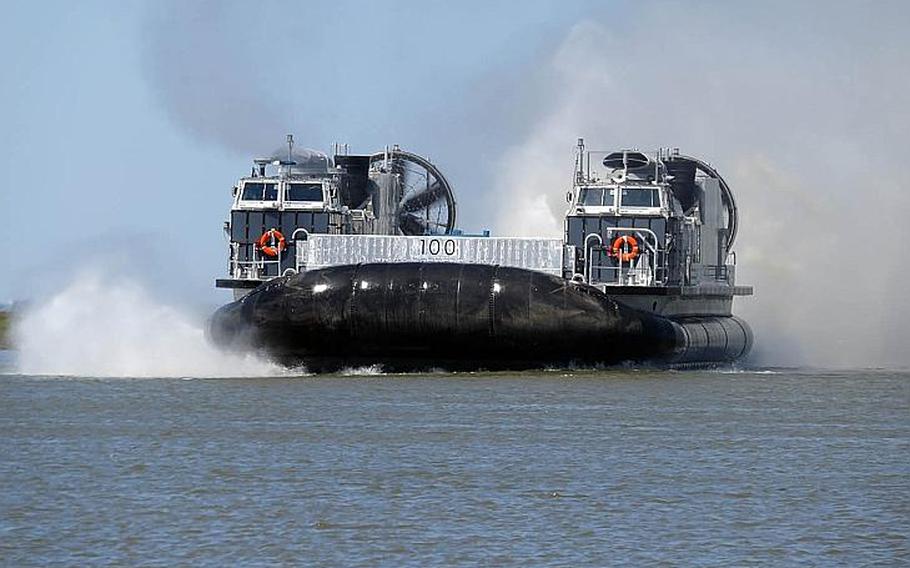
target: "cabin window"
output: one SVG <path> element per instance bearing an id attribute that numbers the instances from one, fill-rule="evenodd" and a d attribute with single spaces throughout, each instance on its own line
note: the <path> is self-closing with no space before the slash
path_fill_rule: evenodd
<path id="1" fill-rule="evenodd" d="M 657 188 L 626 188 L 622 190 L 621 203 L 622 207 L 660 207 L 660 202 L 659 193 Z"/>
<path id="2" fill-rule="evenodd" d="M 276 201 L 278 197 L 277 183 L 252 182 L 248 182 L 244 184 L 242 200 L 247 201 Z"/>
<path id="3" fill-rule="evenodd" d="M 603 206 L 614 207 L 615 188 L 582 188 L 580 192 L 579 204 L 586 206 Z"/>
<path id="4" fill-rule="evenodd" d="M 323 196 L 322 185 L 317 183 L 291 183 L 286 185 L 285 192 L 285 201 L 306 202 L 323 202 Z"/>
<path id="5" fill-rule="evenodd" d="M 585 188 L 581 190 L 580 201 L 582 205 L 591 206 L 599 206 L 603 204 L 603 188 Z"/>
<path id="6" fill-rule="evenodd" d="M 616 191 L 615 188 L 606 188 L 604 196 L 604 205 L 610 207 L 615 207 L 615 195 Z"/>

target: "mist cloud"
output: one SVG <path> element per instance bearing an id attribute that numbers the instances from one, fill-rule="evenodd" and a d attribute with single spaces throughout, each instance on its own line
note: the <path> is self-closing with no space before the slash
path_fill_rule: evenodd
<path id="1" fill-rule="evenodd" d="M 814 2 L 710 3 L 659 2 L 613 5 L 591 4 L 588 18 L 573 25 L 554 48 L 503 69 L 458 60 L 456 38 L 427 50 L 439 28 L 410 25 L 420 20 L 407 9 L 369 9 L 354 3 L 336 11 L 333 4 L 294 5 L 294 21 L 280 19 L 281 5 L 253 13 L 241 4 L 166 4 L 147 22 L 144 64 L 149 83 L 174 123 L 200 140 L 225 146 L 247 157 L 278 146 L 290 130 L 307 146 L 341 139 L 364 151 L 395 141 L 436 159 L 458 186 L 460 219 L 492 224 L 499 234 L 560 235 L 576 137 L 582 136 L 597 149 L 676 147 L 714 163 L 731 184 L 741 205 L 738 282 L 756 286 L 756 297 L 737 300 L 736 310 L 753 324 L 758 338 L 755 355 L 763 363 L 831 366 L 910 364 L 910 304 L 902 295 L 910 264 L 905 246 L 910 200 L 902 165 L 910 124 L 905 100 L 908 89 L 908 9 L 904 2 L 866 4 Z M 309 48 L 337 44 L 353 21 L 368 17 L 373 24 L 359 25 L 356 50 L 340 42 L 335 60 L 314 59 Z M 357 60 L 368 44 L 406 81 L 384 82 L 387 65 L 337 65 Z M 387 29 L 424 29 L 423 37 L 389 35 Z"/>
<path id="2" fill-rule="evenodd" d="M 903 161 L 910 121 L 901 96 L 910 86 L 907 68 L 910 40 L 897 22 L 908 22 L 908 10 L 899 4 L 880 4 L 871 13 L 865 5 L 761 4 L 750 7 L 707 5 L 650 4 L 638 10 L 631 26 L 612 27 L 602 20 L 576 24 L 555 54 L 539 66 L 553 102 L 530 118 L 532 131 L 505 151 L 494 187 L 499 198 L 497 230 L 513 234 L 561 234 L 565 192 L 571 185 L 573 144 L 580 135 L 596 148 L 638 147 L 645 149 L 673 146 L 711 161 L 729 181 L 740 203 L 742 227 L 738 241 L 739 283 L 755 285 L 756 297 L 736 301 L 736 311 L 752 323 L 757 335 L 756 359 L 764 364 L 838 366 L 910 365 L 910 311 L 902 287 L 910 273 L 905 243 L 910 202 Z"/>
<path id="3" fill-rule="evenodd" d="M 279 145 L 292 120 L 292 115 L 275 94 L 274 82 L 264 73 L 272 68 L 263 64 L 262 53 L 247 46 L 251 38 L 245 34 L 256 34 L 252 12 L 247 16 L 252 24 L 246 29 L 236 25 L 238 15 L 232 6 L 216 2 L 199 2 L 176 5 L 165 4 L 145 22 L 143 61 L 149 85 L 174 123 L 204 142 L 215 143 L 242 153 L 265 152 Z"/>

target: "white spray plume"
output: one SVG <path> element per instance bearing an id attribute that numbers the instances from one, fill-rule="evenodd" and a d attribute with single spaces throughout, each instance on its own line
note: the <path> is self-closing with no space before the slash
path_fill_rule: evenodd
<path id="1" fill-rule="evenodd" d="M 45 301 L 37 301 L 21 315 L 14 327 L 14 342 L 18 351 L 19 371 L 24 374 L 99 377 L 230 377 L 275 375 L 285 373 L 282 368 L 252 356 L 222 352 L 209 344 L 205 338 L 204 323 L 170 306 L 160 304 L 140 285 L 133 281 L 87 272 L 76 277 L 72 283 Z"/>
<path id="2" fill-rule="evenodd" d="M 906 67 L 910 36 L 888 22 L 907 21 L 908 6 L 884 3 L 872 13 L 859 4 L 836 7 L 821 3 L 825 18 L 811 6 L 778 5 L 788 20 L 768 19 L 775 8 L 764 3 L 753 8 L 715 6 L 708 12 L 678 3 L 649 4 L 621 27 L 589 22 L 576 25 L 553 57 L 541 64 L 537 84 L 548 85 L 550 103 L 527 120 L 535 125 L 525 139 L 505 152 L 494 192 L 500 197 L 497 231 L 520 235 L 561 234 L 565 192 L 571 185 L 573 143 L 581 135 L 596 149 L 677 147 L 711 161 L 731 184 L 740 204 L 741 230 L 738 240 L 738 284 L 755 285 L 755 297 L 736 300 L 735 311 L 751 323 L 756 333 L 755 360 L 762 364 L 834 367 L 910 365 L 910 306 L 902 286 L 910 276 L 910 255 L 905 244 L 910 224 L 910 193 L 904 157 L 910 115 L 897 94 L 910 91 L 910 75 L 894 71 Z"/>

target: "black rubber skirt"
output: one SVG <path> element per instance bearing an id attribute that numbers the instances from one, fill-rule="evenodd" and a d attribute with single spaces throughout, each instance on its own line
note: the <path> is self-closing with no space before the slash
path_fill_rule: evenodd
<path id="1" fill-rule="evenodd" d="M 728 362 L 746 355 L 753 340 L 747 324 L 734 317 L 711 317 L 674 321 L 630 308 L 597 289 L 540 272 L 487 265 L 428 263 L 342 265 L 271 280 L 240 300 L 220 308 L 210 321 L 210 337 L 217 345 L 231 349 L 256 349 L 289 366 L 302 364 L 315 371 L 378 363 L 388 370 L 429 369 L 519 369 L 547 366 L 651 362 L 657 364 L 690 364 Z"/>

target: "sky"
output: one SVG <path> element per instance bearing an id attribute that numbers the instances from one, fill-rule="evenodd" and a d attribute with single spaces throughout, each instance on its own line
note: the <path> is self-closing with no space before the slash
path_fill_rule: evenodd
<path id="1" fill-rule="evenodd" d="M 461 226 L 469 231 L 490 228 L 498 234 L 559 235 L 576 137 L 584 136 L 594 148 L 677 146 L 716 165 L 736 192 L 742 212 L 737 271 L 740 283 L 756 286 L 756 297 L 737 301 L 737 311 L 754 324 L 759 355 L 776 364 L 851 365 L 910 364 L 910 303 L 904 294 L 910 263 L 906 245 L 910 190 L 902 168 L 910 124 L 905 92 L 910 92 L 910 4 L 903 2 L 578 2 L 555 2 L 79 2 L 14 2 L 5 4 L 0 46 L 4 77 L 0 85 L 0 267 L 0 303 L 49 294 L 81 266 L 96 265 L 112 275 L 132 275 L 166 296 L 212 306 L 229 298 L 211 285 L 225 271 L 227 247 L 221 230 L 234 180 L 247 172 L 251 157 L 281 146 L 288 132 L 302 145 L 327 151 L 336 140 L 364 153 L 395 143 L 433 159 L 455 186 Z"/>
<path id="2" fill-rule="evenodd" d="M 119 270 L 136 271 L 164 286 L 171 280 L 213 298 L 212 279 L 224 271 L 226 249 L 221 230 L 234 180 L 248 171 L 250 158 L 283 145 L 285 133 L 293 133 L 300 145 L 328 151 L 334 141 L 350 143 L 353 151 L 371 152 L 393 143 L 439 159 L 453 183 L 480 184 L 481 178 L 470 164 L 451 165 L 443 156 L 456 141 L 449 139 L 454 129 L 462 130 L 459 141 L 479 144 L 461 156 L 490 153 L 486 135 L 463 131 L 464 116 L 480 117 L 469 107 L 487 105 L 469 94 L 492 84 L 554 42 L 583 8 L 562 9 L 553 1 L 516 10 L 508 2 L 447 3 L 413 2 L 387 6 L 365 2 L 261 2 L 85 2 L 14 2 L 4 8 L 0 50 L 5 77 L 0 88 L 0 121 L 6 134 L 0 141 L 0 196 L 2 203 L 0 301 L 19 300 L 53 285 L 53 280 L 86 262 L 115 263 Z M 466 214 L 464 220 L 489 223 L 492 219 Z"/>

